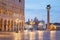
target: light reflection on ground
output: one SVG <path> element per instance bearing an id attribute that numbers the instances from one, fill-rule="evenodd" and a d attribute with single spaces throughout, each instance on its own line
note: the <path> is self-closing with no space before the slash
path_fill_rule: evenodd
<path id="1" fill-rule="evenodd" d="M 26 31 L 22 32 L 18 32 L 20 33 L 12 32 L 6 32 L 8 33 L 5 32 L 1 33 L 0 31 L 0 40 L 60 40 L 60 31 L 49 31 L 51 32 L 47 31 L 36 31 L 30 32 L 32 31 L 27 32 L 29 31 Z"/>

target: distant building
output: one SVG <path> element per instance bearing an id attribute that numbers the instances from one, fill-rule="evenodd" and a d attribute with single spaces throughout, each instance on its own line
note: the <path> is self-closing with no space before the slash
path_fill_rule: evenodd
<path id="1" fill-rule="evenodd" d="M 60 23 L 54 23 L 55 27 L 56 25 L 56 30 L 60 30 Z"/>
<path id="2" fill-rule="evenodd" d="M 34 19 L 35 22 L 38 22 L 38 18 L 36 16 Z"/>
<path id="3" fill-rule="evenodd" d="M 46 29 L 46 26 L 44 21 L 42 20 L 38 20 L 37 16 L 36 18 L 35 16 L 34 20 L 29 20 L 29 18 L 27 23 L 26 21 L 27 24 L 31 26 L 31 28 L 35 29 L 36 31 L 39 27 L 39 29 Z"/>
<path id="4" fill-rule="evenodd" d="M 39 26 L 38 25 L 38 18 L 36 16 L 34 19 L 35 25 Z"/>
<path id="5" fill-rule="evenodd" d="M 46 26 L 44 21 L 42 20 L 43 21 L 39 21 L 38 25 L 38 29 L 46 29 Z"/>

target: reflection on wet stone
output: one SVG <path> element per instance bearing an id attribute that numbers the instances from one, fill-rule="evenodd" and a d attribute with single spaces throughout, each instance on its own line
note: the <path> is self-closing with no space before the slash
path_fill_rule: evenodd
<path id="1" fill-rule="evenodd" d="M 56 35 L 55 36 L 56 31 L 51 31 L 50 34 L 50 40 L 57 40 L 55 39 Z"/>
<path id="2" fill-rule="evenodd" d="M 25 32 L 21 33 L 23 32 L 15 33 L 17 32 L 12 32 L 8 33 L 10 32 L 4 33 L 6 32 L 2 33 L 0 31 L 0 40 L 60 40 L 60 31 L 32 31 L 34 32 L 28 31 L 30 32 L 26 31 Z"/>
<path id="3" fill-rule="evenodd" d="M 55 36 L 56 40 L 60 40 L 60 31 L 56 31 L 55 35 L 56 33 L 56 38 Z"/>
<path id="4" fill-rule="evenodd" d="M 51 32 L 47 31 L 43 33 L 43 40 L 50 40 L 50 33 Z"/>

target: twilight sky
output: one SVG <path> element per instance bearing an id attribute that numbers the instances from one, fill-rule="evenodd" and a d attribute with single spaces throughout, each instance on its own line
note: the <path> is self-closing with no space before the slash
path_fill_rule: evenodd
<path id="1" fill-rule="evenodd" d="M 56 22 L 60 23 L 60 0 L 25 0 L 25 21 L 27 21 L 29 17 L 29 19 L 34 19 L 34 17 L 36 17 L 40 20 L 42 20 L 43 19 L 46 23 L 47 21 L 47 14 L 46 5 L 50 4 L 51 5 L 50 16 L 50 22 L 54 22 L 52 23 Z"/>

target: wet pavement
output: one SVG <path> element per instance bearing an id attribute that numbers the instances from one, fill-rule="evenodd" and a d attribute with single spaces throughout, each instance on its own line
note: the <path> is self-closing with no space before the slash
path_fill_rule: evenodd
<path id="1" fill-rule="evenodd" d="M 20 33 L 12 32 L 0 32 L 0 40 L 60 40 L 60 31 L 32 31 L 34 32 L 29 31 L 25 31 L 23 32 L 18 32 Z"/>

